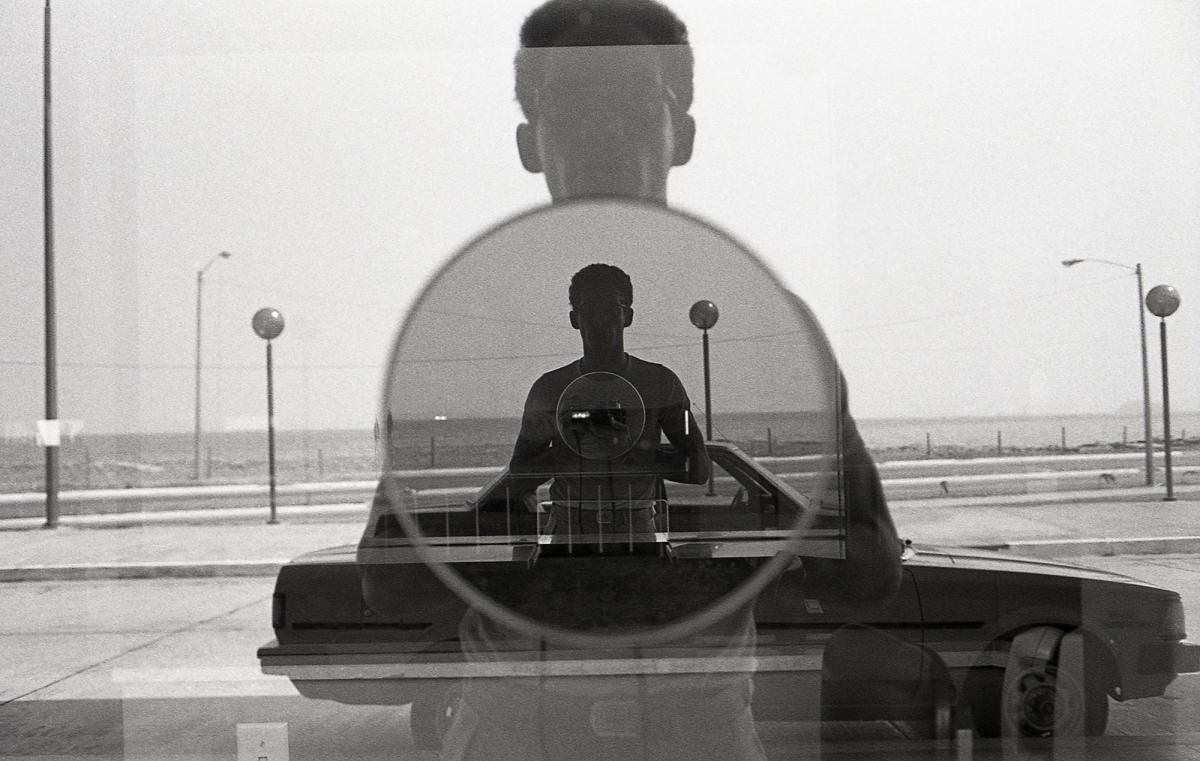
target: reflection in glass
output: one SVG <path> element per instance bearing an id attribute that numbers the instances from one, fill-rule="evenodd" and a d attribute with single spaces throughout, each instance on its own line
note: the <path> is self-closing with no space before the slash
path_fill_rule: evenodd
<path id="1" fill-rule="evenodd" d="M 688 308 L 702 295 L 725 305 L 713 382 L 730 413 L 782 413 L 804 422 L 800 438 L 807 450 L 802 498 L 787 521 L 752 539 L 769 543 L 752 554 L 766 559 L 791 549 L 786 542 L 810 526 L 824 499 L 837 506 L 831 475 L 837 451 L 837 373 L 822 333 L 802 304 L 778 285 L 769 272 L 729 237 L 686 216 L 647 205 L 605 201 L 563 205 L 520 217 L 478 239 L 445 267 L 424 292 L 403 326 L 393 353 L 383 406 L 398 426 L 443 415 L 453 418 L 511 418 L 516 446 L 512 476 L 485 491 L 481 501 L 494 509 L 503 493 L 505 540 L 513 527 L 533 527 L 541 547 L 520 547 L 537 558 L 565 547 L 568 554 L 615 549 L 622 534 L 653 544 L 671 522 L 672 492 L 684 482 L 706 483 L 706 472 L 688 474 L 686 460 L 672 461 L 702 434 L 691 409 L 670 407 L 687 402 L 686 388 L 700 386 L 694 329 L 688 319 Z M 600 261 L 614 263 L 629 275 L 634 293 L 624 334 L 628 353 L 621 372 L 582 372 L 583 364 L 599 354 L 588 348 L 589 335 L 620 329 L 589 326 L 595 307 L 569 304 L 566 286 L 580 269 Z M 418 548 L 446 548 L 462 540 L 489 537 L 478 503 L 431 507 L 396 474 L 387 481 L 399 524 L 411 529 Z M 654 522 L 639 525 L 620 516 L 637 502 L 653 502 Z M 549 480 L 548 506 L 521 496 Z M 434 567 L 453 580 L 458 562 Z M 544 448 L 530 455 L 521 448 L 536 438 Z M 490 600 L 470 594 L 471 603 L 487 607 Z M 675 391 L 653 388 L 660 376 Z M 457 534 L 451 514 L 469 532 Z M 840 556 L 842 548 L 830 544 L 829 555 Z M 788 563 L 781 559 L 771 567 L 772 574 Z M 556 506 L 564 512 L 553 521 Z"/>
<path id="2" fill-rule="evenodd" d="M 775 578 L 800 582 L 800 556 L 844 558 L 847 528 L 838 497 L 839 377 L 823 335 L 807 309 L 748 252 L 728 236 L 685 215 L 644 204 L 598 201 L 560 205 L 518 217 L 479 238 L 441 269 L 410 311 L 393 350 L 382 410 L 396 425 L 432 419 L 510 418 L 515 443 L 509 468 L 471 498 L 421 492 L 421 472 L 391 467 L 371 516 L 380 529 L 359 550 L 366 605 L 387 610 L 384 590 L 402 590 L 397 577 L 433 575 L 467 604 L 457 634 L 467 680 L 446 742 L 450 748 L 504 748 L 515 756 L 530 750 L 523 742 L 591 758 L 654 745 L 652 757 L 695 756 L 698 740 L 724 757 L 761 756 L 751 710 L 758 593 Z M 768 473 L 731 443 L 705 442 L 686 389 L 700 386 L 697 345 L 688 310 L 702 296 L 724 305 L 714 381 L 726 413 L 771 413 L 796 419 L 805 451 L 786 478 Z M 564 712 L 560 722 L 546 720 L 547 704 Z"/>

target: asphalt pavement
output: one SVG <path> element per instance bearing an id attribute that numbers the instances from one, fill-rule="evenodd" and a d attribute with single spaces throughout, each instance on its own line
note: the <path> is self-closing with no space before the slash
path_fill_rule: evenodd
<path id="1" fill-rule="evenodd" d="M 268 524 L 269 509 L 265 502 L 261 506 L 63 516 L 57 528 L 44 528 L 44 518 L 12 518 L 0 520 L 0 581 L 227 576 L 274 576 L 281 565 L 306 552 L 359 540 L 368 510 L 364 503 L 278 506 L 278 524 Z M 1085 555 L 1117 555 L 1200 552 L 1200 484 L 1175 488 L 1176 501 L 1164 501 L 1164 487 L 955 498 L 951 497 L 892 501 L 891 508 L 900 535 L 916 544 L 986 548 L 1035 557 L 1066 558 Z"/>

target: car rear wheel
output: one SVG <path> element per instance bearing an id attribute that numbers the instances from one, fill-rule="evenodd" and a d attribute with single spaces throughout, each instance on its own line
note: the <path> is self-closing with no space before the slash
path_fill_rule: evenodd
<path id="1" fill-rule="evenodd" d="M 1052 665 L 1047 664 L 1025 670 L 1011 684 L 1003 700 L 1002 712 L 1005 724 L 1013 730 L 1012 734 L 1024 737 L 1050 737 L 1057 734 L 1070 736 L 1084 734 L 1092 736 L 1103 734 L 1107 725 L 1108 711 L 1107 695 L 1101 690 L 1087 688 L 1072 676 Z"/>
<path id="2" fill-rule="evenodd" d="M 1101 735 L 1106 731 L 1109 709 L 1105 680 L 1096 677 L 1097 669 L 1084 669 L 1084 636 L 1077 632 L 1067 633 L 1057 627 L 1039 627 L 1014 637 L 1005 669 L 979 669 L 968 678 L 965 688 L 975 719 L 976 730 L 983 736 L 1037 737 Z"/>
<path id="3" fill-rule="evenodd" d="M 410 720 L 412 736 L 416 747 L 423 750 L 438 750 L 442 748 L 445 736 L 461 708 L 463 697 L 461 683 L 454 682 L 414 701 L 411 707 Z"/>

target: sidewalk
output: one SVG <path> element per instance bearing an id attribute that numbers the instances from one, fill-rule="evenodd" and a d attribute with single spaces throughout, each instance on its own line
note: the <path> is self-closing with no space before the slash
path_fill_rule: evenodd
<path id="1" fill-rule="evenodd" d="M 358 541 L 368 511 L 362 503 L 278 507 L 278 525 L 267 525 L 268 507 L 189 510 L 62 517 L 57 529 L 43 529 L 41 518 L 0 519 L 0 581 L 229 576 L 273 576 L 289 559 L 316 549 Z M 1097 491 L 892 501 L 891 510 L 901 536 L 920 544 L 998 549 L 1024 555 L 1061 558 L 1088 555 L 1200 552 L 1200 484 L 1176 488 L 1177 502 L 1164 502 L 1162 487 Z"/>

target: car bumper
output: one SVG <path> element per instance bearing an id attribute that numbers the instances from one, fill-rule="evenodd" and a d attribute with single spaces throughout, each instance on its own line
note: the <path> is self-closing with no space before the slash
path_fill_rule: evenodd
<path id="1" fill-rule="evenodd" d="M 430 662 L 427 656 L 419 661 L 414 654 L 353 644 L 343 646 L 319 645 L 281 645 L 276 641 L 271 641 L 260 648 L 257 653 L 263 674 L 287 676 L 298 692 L 305 697 L 330 700 L 352 705 L 404 705 L 442 689 L 448 681 L 461 679 L 462 662 L 455 663 L 455 654 L 439 654 L 438 661 Z"/>
<path id="2" fill-rule="evenodd" d="M 1144 644 L 1140 648 L 1137 665 L 1137 673 L 1144 675 L 1173 675 L 1181 673 L 1192 673 L 1200 671 L 1200 644 L 1185 642 Z"/>
<path id="3" fill-rule="evenodd" d="M 1200 672 L 1200 643 L 1179 642 L 1177 645 L 1174 657 L 1176 673 L 1195 673 Z"/>
<path id="4" fill-rule="evenodd" d="M 821 667 L 821 655 L 805 649 L 787 655 L 725 656 L 704 655 L 644 658 L 559 658 L 544 660 L 538 654 L 495 661 L 467 662 L 461 652 L 408 652 L 351 646 L 281 645 L 273 641 L 258 649 L 258 656 L 263 674 L 287 676 L 302 695 L 351 704 L 402 704 L 412 702 L 430 691 L 442 689 L 447 682 L 470 678 L 530 678 L 573 686 L 583 682 L 649 676 L 669 682 L 688 683 L 696 678 L 709 679 L 723 674 L 732 676 L 753 675 L 756 680 L 791 680 L 802 674 L 819 675 Z"/>

